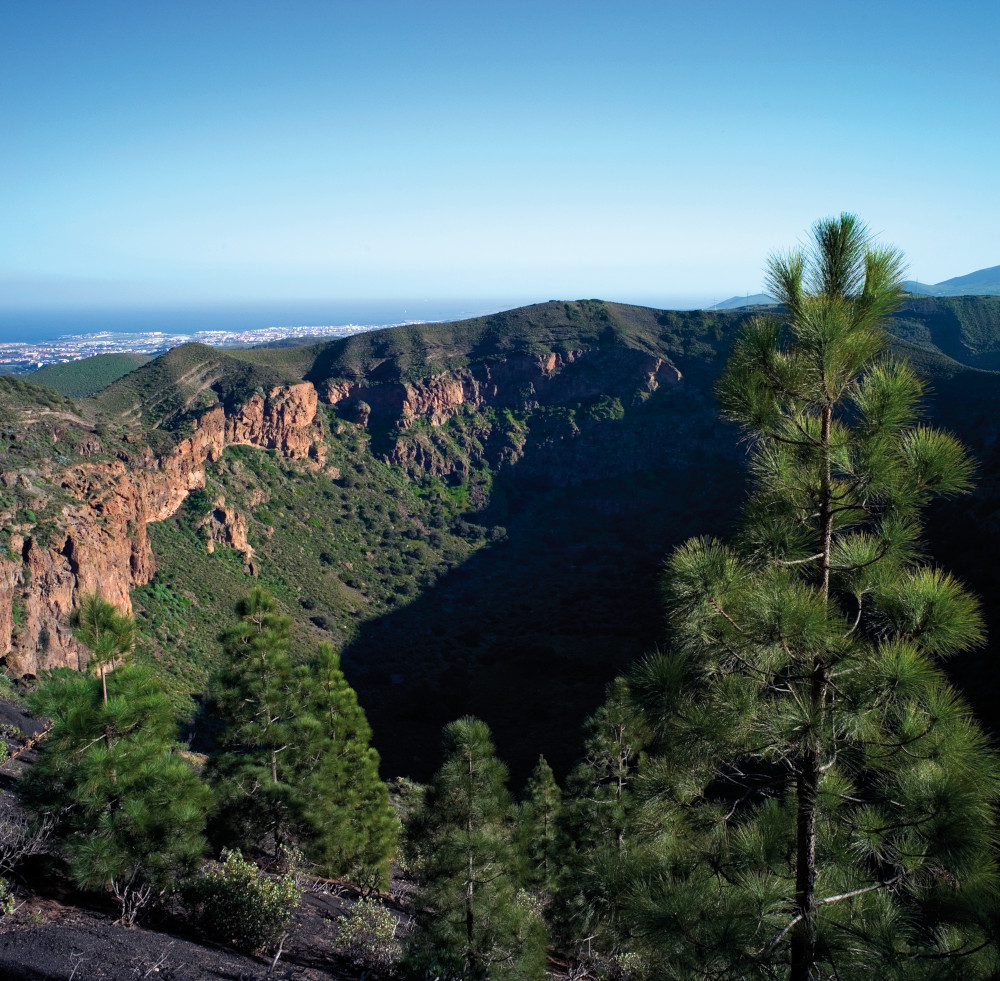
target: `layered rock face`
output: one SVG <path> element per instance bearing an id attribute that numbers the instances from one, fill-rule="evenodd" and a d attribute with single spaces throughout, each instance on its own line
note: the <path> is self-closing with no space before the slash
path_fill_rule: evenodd
<path id="1" fill-rule="evenodd" d="M 323 401 L 334 405 L 351 401 L 370 407 L 360 415 L 396 422 L 397 428 L 405 430 L 417 419 L 440 426 L 468 406 L 525 406 L 550 404 L 640 388 L 653 392 L 663 385 L 675 385 L 681 383 L 681 373 L 675 366 L 655 356 L 631 348 L 609 351 L 550 353 L 540 357 L 514 356 L 493 362 L 484 362 L 412 383 L 331 382 L 321 386 L 320 395 Z"/>
<path id="2" fill-rule="evenodd" d="M 337 406 L 350 421 L 367 425 L 371 419 L 403 437 L 417 420 L 439 427 L 463 411 L 488 406 L 527 409 L 617 395 L 628 404 L 664 388 L 682 388 L 682 374 L 671 362 L 633 348 L 576 350 L 533 357 L 523 355 L 488 361 L 412 383 L 335 382 L 320 387 L 321 399 Z M 583 449 L 579 455 L 566 446 L 550 447 L 538 464 L 539 474 L 548 483 L 565 484 L 632 469 L 649 457 L 649 448 L 637 446 L 634 440 L 627 444 L 612 444 L 596 461 L 591 450 Z M 444 459 L 429 439 L 393 438 L 383 447 L 385 461 L 409 470 L 418 469 L 441 475 L 469 469 L 467 459 Z M 493 468 L 518 463 L 524 474 L 537 465 L 523 460 L 523 444 L 494 445 L 488 459 Z M 645 442 L 662 441 L 662 434 L 650 431 Z"/>
<path id="3" fill-rule="evenodd" d="M 275 389 L 267 396 L 255 395 L 235 414 L 228 416 L 218 407 L 198 419 L 193 434 L 179 443 L 167 456 L 155 457 L 144 447 L 135 454 L 109 463 L 77 464 L 62 474 L 61 485 L 79 504 L 63 508 L 58 537 L 43 543 L 29 534 L 11 536 L 12 557 L 0 558 L 0 656 L 9 675 L 34 675 L 45 668 L 81 666 L 86 656 L 69 629 L 68 618 L 79 597 L 95 591 L 123 611 L 131 611 L 129 588 L 149 582 L 156 570 L 146 531 L 147 523 L 162 520 L 175 513 L 191 491 L 205 487 L 205 463 L 215 461 L 227 445 L 244 445 L 276 450 L 287 458 L 321 466 L 325 453 L 316 416 L 318 394 L 311 384 L 303 383 Z M 219 523 L 229 531 L 222 539 L 245 547 L 245 522 L 222 508 Z"/>

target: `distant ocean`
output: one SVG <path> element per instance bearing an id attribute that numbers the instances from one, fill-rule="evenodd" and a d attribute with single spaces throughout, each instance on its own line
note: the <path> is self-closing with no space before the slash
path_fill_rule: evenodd
<path id="1" fill-rule="evenodd" d="M 514 299 L 506 301 L 475 300 L 351 302 L 300 302 L 172 308 L 23 310 L 0 309 L 0 342 L 28 343 L 53 340 L 65 335 L 80 335 L 105 331 L 117 333 L 154 332 L 187 334 L 207 330 L 235 331 L 292 326 L 384 325 L 415 321 L 432 322 L 477 316 L 535 301 Z"/>

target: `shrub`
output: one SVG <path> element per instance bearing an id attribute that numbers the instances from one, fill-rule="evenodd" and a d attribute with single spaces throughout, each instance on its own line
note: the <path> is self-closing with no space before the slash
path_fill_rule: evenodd
<path id="1" fill-rule="evenodd" d="M 211 868 L 189 888 L 187 899 L 203 930 L 216 939 L 247 951 L 260 951 L 275 947 L 280 941 L 301 898 L 301 891 L 293 874 L 272 878 L 252 862 L 246 861 L 238 850 L 225 850 L 222 864 Z"/>
<path id="2" fill-rule="evenodd" d="M 390 911 L 372 898 L 361 898 L 348 913 L 337 917 L 338 932 L 334 947 L 338 953 L 364 972 L 387 971 L 394 967 L 401 957 L 401 946 L 396 937 L 397 921 Z"/>
<path id="3" fill-rule="evenodd" d="M 214 501 L 206 489 L 195 489 L 189 493 L 185 503 L 185 507 L 193 519 L 197 520 L 206 517 L 214 508 Z"/>
<path id="4" fill-rule="evenodd" d="M 0 878 L 0 916 L 5 916 L 13 912 L 15 905 L 15 899 L 6 880 Z"/>

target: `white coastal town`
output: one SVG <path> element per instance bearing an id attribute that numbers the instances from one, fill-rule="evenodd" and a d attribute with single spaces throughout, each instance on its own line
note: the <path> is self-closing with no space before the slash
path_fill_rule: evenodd
<path id="1" fill-rule="evenodd" d="M 217 347 L 252 347 L 290 340 L 335 339 L 392 325 L 348 325 L 324 326 L 279 326 L 238 331 L 214 330 L 180 333 L 158 331 L 138 332 L 118 332 L 104 331 L 78 335 L 65 335 L 53 340 L 42 340 L 31 342 L 0 342 L 0 373 L 19 374 L 31 372 L 50 364 L 66 363 L 97 355 L 123 353 L 156 355 L 182 344 L 195 342 Z"/>

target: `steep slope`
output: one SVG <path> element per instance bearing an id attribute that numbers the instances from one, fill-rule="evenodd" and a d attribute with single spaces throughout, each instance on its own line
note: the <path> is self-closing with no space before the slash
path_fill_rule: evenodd
<path id="1" fill-rule="evenodd" d="M 5 481 L 15 492 L 5 504 L 6 557 L 0 557 L 0 580 L 10 587 L 0 595 L 0 644 L 6 669 L 14 675 L 36 675 L 40 669 L 66 665 L 79 667 L 84 653 L 68 631 L 67 617 L 81 595 L 97 591 L 124 610 L 131 610 L 130 587 L 148 582 L 157 568 L 147 538 L 147 526 L 174 513 L 192 490 L 204 487 L 206 463 L 216 460 L 227 445 L 246 445 L 277 450 L 286 457 L 321 467 L 324 455 L 315 423 L 317 399 L 313 386 L 301 384 L 273 389 L 266 397 L 256 394 L 229 416 L 219 406 L 202 414 L 193 425 L 193 433 L 159 456 L 134 435 L 110 435 L 105 427 L 88 427 L 81 418 L 59 412 L 66 425 L 87 433 L 68 452 L 21 462 L 15 479 Z M 20 415 L 21 432 L 32 432 L 30 410 Z M 5 455 L 9 463 L 18 445 L 14 437 Z"/>
<path id="2" fill-rule="evenodd" d="M 892 329 L 897 336 L 919 346 L 938 351 L 946 356 L 967 366 L 992 370 L 1000 369 L 1000 333 L 997 326 L 1000 321 L 1000 296 L 964 297 L 910 297 L 894 317 Z"/>

